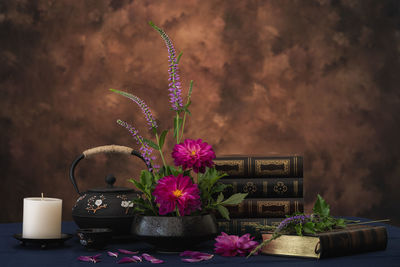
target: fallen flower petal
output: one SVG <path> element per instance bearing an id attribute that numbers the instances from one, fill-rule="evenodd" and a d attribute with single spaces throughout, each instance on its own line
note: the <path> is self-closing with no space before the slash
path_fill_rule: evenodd
<path id="1" fill-rule="evenodd" d="M 199 258 L 185 258 L 181 260 L 184 262 L 190 262 L 190 263 L 203 261 L 203 259 Z"/>
<path id="2" fill-rule="evenodd" d="M 92 257 L 90 256 L 80 256 L 77 258 L 79 261 L 90 262 L 92 261 Z"/>
<path id="3" fill-rule="evenodd" d="M 118 253 L 116 252 L 112 252 L 108 251 L 107 254 L 112 257 L 118 257 Z"/>
<path id="4" fill-rule="evenodd" d="M 142 258 L 139 256 L 133 256 L 131 257 L 137 261 L 142 262 Z"/>
<path id="5" fill-rule="evenodd" d="M 118 249 L 119 252 L 125 254 L 137 254 L 140 252 L 136 251 L 135 252 L 123 249 Z"/>
<path id="6" fill-rule="evenodd" d="M 100 260 L 101 254 L 96 254 L 98 255 L 90 256 L 81 256 L 77 258 L 78 260 L 86 262 L 91 262 L 95 263 L 100 262 Z"/>
<path id="7" fill-rule="evenodd" d="M 162 263 L 165 261 L 155 258 L 152 256 L 146 253 L 143 253 L 142 255 L 144 259 L 152 263 Z"/>
<path id="8" fill-rule="evenodd" d="M 116 263 L 120 264 L 125 263 L 137 262 L 136 260 L 131 257 L 125 257 L 123 258 Z"/>
<path id="9" fill-rule="evenodd" d="M 205 260 L 211 259 L 211 258 L 215 255 L 206 253 L 195 251 L 185 251 L 181 253 L 180 252 L 180 256 L 188 256 L 194 258 L 201 258 Z"/>

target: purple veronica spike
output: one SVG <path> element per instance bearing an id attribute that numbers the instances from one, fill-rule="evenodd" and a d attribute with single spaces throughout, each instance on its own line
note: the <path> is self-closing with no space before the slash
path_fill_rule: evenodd
<path id="1" fill-rule="evenodd" d="M 276 232 L 278 232 L 282 230 L 290 224 L 292 223 L 297 224 L 302 224 L 306 222 L 310 217 L 310 215 L 297 215 L 285 219 L 279 224 L 276 230 Z"/>
<path id="2" fill-rule="evenodd" d="M 179 110 L 183 108 L 182 92 L 176 56 L 176 52 L 174 46 L 172 42 L 168 36 L 163 30 L 152 23 L 149 24 L 158 31 L 162 38 L 164 40 L 168 50 L 169 66 L 169 91 L 170 101 L 174 110 Z"/>
<path id="3" fill-rule="evenodd" d="M 125 92 L 113 89 L 110 89 L 110 90 L 128 98 L 135 102 L 141 108 L 143 113 L 144 113 L 145 117 L 150 128 L 156 129 L 158 127 L 156 122 L 149 108 L 143 100 L 136 96 Z"/>
<path id="4" fill-rule="evenodd" d="M 146 143 L 144 141 L 142 136 L 140 136 L 138 130 L 137 130 L 132 126 L 125 122 L 121 120 L 118 120 L 117 123 L 129 130 L 133 137 L 137 142 L 140 146 L 140 150 L 141 154 L 145 161 L 147 165 L 147 166 L 151 166 L 151 161 L 152 157 L 151 154 L 153 151 L 153 149 L 149 147 L 150 146 Z M 150 167 L 149 169 L 150 173 L 152 170 Z"/>
<path id="5" fill-rule="evenodd" d="M 148 254 L 144 253 L 143 252 L 142 256 L 144 259 L 152 263 L 159 264 L 157 263 L 162 263 L 165 261 L 156 258 Z"/>

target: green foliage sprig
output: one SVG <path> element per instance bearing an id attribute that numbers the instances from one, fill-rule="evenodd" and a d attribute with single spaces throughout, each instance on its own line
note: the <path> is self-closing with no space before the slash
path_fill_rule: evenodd
<path id="1" fill-rule="evenodd" d="M 318 194 L 317 199 L 313 208 L 313 212 L 310 216 L 303 213 L 297 213 L 291 216 L 289 216 L 284 220 L 276 227 L 272 226 L 256 226 L 260 230 L 274 230 L 270 239 L 265 240 L 252 251 L 248 256 L 248 257 L 254 254 L 267 244 L 285 234 L 295 234 L 302 236 L 305 234 L 315 234 L 323 232 L 326 232 L 335 228 L 345 228 L 348 223 L 354 222 L 358 222 L 360 221 L 348 220 L 341 218 L 336 218 L 330 215 L 330 207 L 326 201 Z"/>

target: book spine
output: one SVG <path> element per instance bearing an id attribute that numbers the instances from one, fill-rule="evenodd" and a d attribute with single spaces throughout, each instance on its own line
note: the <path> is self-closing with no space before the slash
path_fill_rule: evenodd
<path id="1" fill-rule="evenodd" d="M 244 199 L 242 203 L 238 205 L 226 206 L 230 214 L 230 218 L 281 218 L 292 214 L 296 212 L 303 212 L 303 206 L 304 202 L 302 198 L 265 198 L 261 199 Z"/>
<path id="2" fill-rule="evenodd" d="M 387 243 L 387 232 L 385 226 L 378 226 L 376 227 L 368 227 L 364 229 L 349 229 L 345 231 L 329 233 L 325 233 L 320 235 L 320 258 L 339 256 L 359 253 L 386 249 Z"/>
<path id="3" fill-rule="evenodd" d="M 219 232 L 224 232 L 231 235 L 242 235 L 248 233 L 257 239 L 261 239 L 261 232 L 256 226 L 267 226 L 265 225 L 274 226 L 278 226 L 281 221 L 286 218 L 232 218 L 231 220 L 217 219 L 218 228 Z"/>
<path id="4" fill-rule="evenodd" d="M 219 157 L 214 160 L 215 166 L 218 171 L 226 172 L 229 176 L 229 178 L 238 177 L 266 178 L 275 177 L 298 178 L 303 177 L 303 157 L 299 156 L 275 157 L 244 157 L 238 156 L 236 157 Z"/>
<path id="5" fill-rule="evenodd" d="M 225 197 L 228 197 L 236 193 L 248 193 L 247 198 L 303 198 L 303 178 L 259 178 L 255 179 L 249 178 L 237 178 L 235 179 L 221 179 L 220 182 L 227 185 L 230 185 L 224 192 Z"/>

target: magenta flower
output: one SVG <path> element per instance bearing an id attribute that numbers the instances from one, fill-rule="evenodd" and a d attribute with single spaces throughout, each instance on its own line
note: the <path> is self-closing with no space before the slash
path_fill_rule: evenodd
<path id="1" fill-rule="evenodd" d="M 238 255 L 240 256 L 244 256 L 253 250 L 258 244 L 258 242 L 252 240 L 255 238 L 253 237 L 250 238 L 250 234 L 246 234 L 240 237 L 235 235 L 228 235 L 222 231 L 221 235 L 216 238 L 215 248 L 214 251 L 218 254 L 225 256 L 234 256 Z"/>
<path id="2" fill-rule="evenodd" d="M 152 194 L 155 196 L 155 202 L 160 204 L 159 210 L 159 214 L 163 215 L 167 214 L 176 210 L 178 206 L 179 214 L 183 216 L 188 215 L 193 211 L 197 210 L 201 210 L 200 192 L 197 184 L 193 184 L 193 183 L 190 177 L 180 174 L 176 177 L 172 175 L 161 178 L 158 182 Z"/>
<path id="3" fill-rule="evenodd" d="M 204 142 L 200 139 L 196 140 L 186 139 L 183 143 L 175 145 L 173 149 L 172 156 L 174 158 L 174 162 L 176 166 L 182 166 L 183 169 L 193 168 L 193 171 L 197 173 L 204 173 L 206 167 L 212 167 L 214 164 L 212 160 L 216 157 L 215 153 L 212 148 L 208 143 Z"/>

